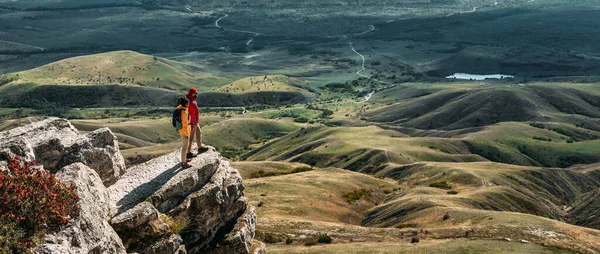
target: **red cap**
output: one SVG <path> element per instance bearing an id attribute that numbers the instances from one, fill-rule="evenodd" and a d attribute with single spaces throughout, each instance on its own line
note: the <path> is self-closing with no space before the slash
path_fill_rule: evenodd
<path id="1" fill-rule="evenodd" d="M 195 98 L 195 96 L 191 95 L 197 92 L 197 89 L 193 87 L 191 88 L 190 89 L 187 95 L 185 96 L 188 98 Z"/>

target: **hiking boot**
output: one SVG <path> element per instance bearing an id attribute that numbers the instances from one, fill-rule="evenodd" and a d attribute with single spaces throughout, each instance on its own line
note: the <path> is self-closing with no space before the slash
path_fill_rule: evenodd
<path id="1" fill-rule="evenodd" d="M 186 154 L 186 158 L 189 159 L 193 158 L 194 156 L 195 155 L 191 152 L 190 152 Z"/>
<path id="2" fill-rule="evenodd" d="M 184 169 L 186 169 L 192 167 L 192 165 L 186 162 L 185 163 L 181 163 L 181 167 Z"/>
<path id="3" fill-rule="evenodd" d="M 208 147 L 204 146 L 203 146 L 199 148 L 198 149 L 198 154 L 200 154 L 204 152 L 208 151 Z"/>

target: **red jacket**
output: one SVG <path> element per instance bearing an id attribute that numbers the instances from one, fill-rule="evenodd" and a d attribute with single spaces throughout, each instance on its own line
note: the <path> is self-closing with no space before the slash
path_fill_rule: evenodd
<path id="1" fill-rule="evenodd" d="M 194 100 L 190 99 L 190 103 L 188 103 L 188 109 L 190 120 L 192 127 L 195 127 L 199 122 L 199 110 L 197 105 L 196 100 Z"/>

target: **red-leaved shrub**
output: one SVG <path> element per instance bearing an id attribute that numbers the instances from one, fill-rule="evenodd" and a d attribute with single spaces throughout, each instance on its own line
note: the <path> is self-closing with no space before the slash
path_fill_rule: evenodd
<path id="1" fill-rule="evenodd" d="M 23 162 L 17 157 L 9 160 L 8 170 L 0 171 L 0 253 L 18 253 L 27 252 L 48 230 L 55 231 L 66 225 L 69 219 L 77 217 L 80 209 L 77 204 L 78 198 L 75 185 L 68 186 L 56 179 L 54 175 L 45 170 L 40 170 L 30 166 L 37 165 L 37 163 Z"/>

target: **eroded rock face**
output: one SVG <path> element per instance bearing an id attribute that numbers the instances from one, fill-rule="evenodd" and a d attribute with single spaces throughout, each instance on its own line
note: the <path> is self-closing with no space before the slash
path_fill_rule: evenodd
<path id="1" fill-rule="evenodd" d="M 111 226 L 107 222 L 110 217 L 109 212 L 109 199 L 106 189 L 97 173 L 93 170 L 81 163 L 75 163 L 61 169 L 56 175 L 57 179 L 69 185 L 74 183 L 77 187 L 77 194 L 80 199 L 78 202 L 80 209 L 80 213 L 79 217 L 71 221 L 67 227 L 58 233 L 47 235 L 45 242 L 37 247 L 34 251 L 36 253 L 127 253 L 118 235 Z"/>
<path id="2" fill-rule="evenodd" d="M 233 230 L 229 233 L 221 240 L 217 244 L 213 244 L 210 248 L 214 250 L 211 252 L 217 254 L 240 253 L 250 253 L 252 249 L 254 234 L 255 236 L 256 216 L 254 207 L 249 206 L 246 210 L 243 215 L 238 218 Z"/>
<path id="3" fill-rule="evenodd" d="M 187 253 L 198 253 L 217 252 L 216 245 L 225 247 L 218 253 L 249 253 L 254 235 L 255 219 L 254 209 L 248 206 L 247 200 L 244 196 L 244 188 L 239 172 L 231 167 L 228 161 L 224 160 L 213 147 L 206 152 L 199 155 L 191 161 L 193 167 L 185 169 L 171 167 L 178 162 L 179 153 L 175 152 L 131 168 L 119 181 L 109 188 L 111 198 L 114 203 L 113 210 L 117 215 L 111 222 L 125 242 L 147 242 L 141 235 L 127 234 L 127 232 L 140 232 L 148 228 L 153 219 L 148 219 L 151 214 L 162 213 L 177 222 L 183 222 L 185 226 L 179 235 Z M 141 247 L 148 252 L 159 249 L 148 244 Z M 162 237 L 160 241 L 151 243 L 153 244 L 175 239 Z M 171 241 L 163 246 L 175 247 L 176 241 Z M 223 239 L 226 235 L 230 236 L 227 241 Z M 158 212 L 152 212 L 151 205 Z M 142 252 L 137 246 L 135 251 Z M 123 225 L 127 225 L 126 229 L 122 229 Z"/>
<path id="4" fill-rule="evenodd" d="M 81 162 L 96 171 L 100 176 L 104 185 L 108 186 L 117 181 L 120 176 L 125 172 L 125 164 L 124 159 L 120 152 L 116 136 L 107 128 L 100 129 L 82 136 L 66 119 L 49 118 L 48 119 L 25 126 L 0 133 L 0 161 L 5 161 L 12 156 L 19 156 L 27 160 L 39 160 L 45 168 L 55 173 L 63 167 L 76 162 Z"/>

